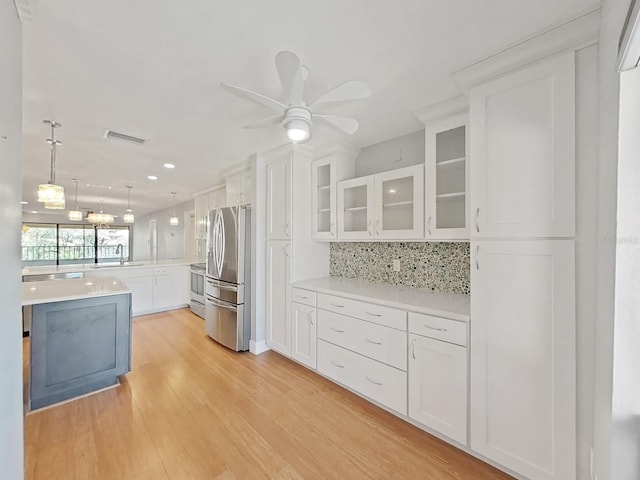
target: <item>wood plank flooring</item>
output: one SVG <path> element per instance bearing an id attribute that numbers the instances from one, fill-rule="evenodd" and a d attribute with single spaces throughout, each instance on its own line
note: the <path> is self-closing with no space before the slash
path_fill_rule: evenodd
<path id="1" fill-rule="evenodd" d="M 133 330 L 133 371 L 123 378 L 119 387 L 47 409 L 30 413 L 25 418 L 25 461 L 26 479 L 157 480 L 224 480 L 399 479 L 454 479 L 497 480 L 511 477 L 446 444 L 276 353 L 268 352 L 256 357 L 248 353 L 237 354 L 215 343 L 204 334 L 203 321 L 187 309 L 135 318 Z"/>

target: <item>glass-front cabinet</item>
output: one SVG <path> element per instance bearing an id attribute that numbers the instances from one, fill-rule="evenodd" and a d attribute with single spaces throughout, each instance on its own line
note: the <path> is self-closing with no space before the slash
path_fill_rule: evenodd
<path id="1" fill-rule="evenodd" d="M 424 235 L 423 224 L 424 226 L 423 188 L 424 170 L 422 164 L 379 174 L 338 182 L 338 226 L 340 239 L 349 240 L 385 239 L 394 240 L 419 239 Z"/>
<path id="2" fill-rule="evenodd" d="M 317 159 L 312 162 L 312 239 L 322 241 L 334 241 L 338 239 L 338 228 L 336 204 L 337 200 L 336 183 L 342 180 L 354 177 L 354 153 L 340 148 L 338 152 Z"/>
<path id="3" fill-rule="evenodd" d="M 426 216 L 425 220 L 426 238 L 449 239 L 453 240 L 469 238 L 468 219 L 469 205 L 468 198 L 468 160 L 467 156 L 469 128 L 468 114 L 459 114 L 428 125 L 425 130 L 426 172 Z"/>

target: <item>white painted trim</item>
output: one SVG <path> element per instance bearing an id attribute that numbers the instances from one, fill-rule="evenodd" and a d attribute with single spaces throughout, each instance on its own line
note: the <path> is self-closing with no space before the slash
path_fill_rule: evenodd
<path id="1" fill-rule="evenodd" d="M 317 159 L 324 158 L 335 154 L 342 155 L 347 157 L 356 158 L 360 153 L 362 149 L 344 145 L 331 145 L 333 146 L 326 147 L 321 150 L 317 150 L 314 158 Z"/>
<path id="2" fill-rule="evenodd" d="M 618 72 L 627 71 L 637 67 L 640 62 L 640 1 L 633 0 L 629 10 L 624 28 L 622 32 L 618 57 Z"/>
<path id="3" fill-rule="evenodd" d="M 194 192 L 193 197 L 197 197 L 204 194 L 207 194 L 214 191 L 222 189 L 226 187 L 226 183 L 223 183 L 206 189 L 195 193 Z"/>
<path id="4" fill-rule="evenodd" d="M 311 159 L 313 157 L 314 149 L 309 146 L 305 146 L 292 143 L 287 143 L 263 152 L 259 152 L 258 154 L 265 165 L 274 161 L 281 159 L 283 155 L 293 155 L 296 157 L 307 157 Z"/>
<path id="5" fill-rule="evenodd" d="M 34 18 L 34 6 L 32 0 L 14 0 L 14 4 L 19 18 L 22 23 L 32 22 Z"/>
<path id="6" fill-rule="evenodd" d="M 236 174 L 249 170 L 250 170 L 251 166 L 251 160 L 250 158 L 246 160 L 233 165 L 223 170 L 222 170 L 221 174 L 225 179 Z"/>
<path id="7" fill-rule="evenodd" d="M 258 355 L 265 352 L 270 350 L 270 349 L 269 345 L 268 347 L 265 340 L 255 341 L 250 339 L 250 343 L 249 350 L 252 354 L 257 355 Z"/>
<path id="8" fill-rule="evenodd" d="M 453 72 L 452 76 L 465 92 L 471 87 L 497 75 L 554 54 L 571 50 L 575 51 L 598 42 L 599 29 L 600 27 L 600 9 L 597 8 L 561 24 L 534 35 Z"/>
<path id="9" fill-rule="evenodd" d="M 434 104 L 430 105 L 419 110 L 414 113 L 423 124 L 428 125 L 447 117 L 468 111 L 469 107 L 468 97 L 462 95 Z"/>

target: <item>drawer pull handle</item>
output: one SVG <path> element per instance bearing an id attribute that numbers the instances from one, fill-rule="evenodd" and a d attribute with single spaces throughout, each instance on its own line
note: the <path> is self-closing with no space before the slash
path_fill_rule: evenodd
<path id="1" fill-rule="evenodd" d="M 344 365 L 342 365 L 335 363 L 332 359 L 331 364 L 334 366 L 340 368 L 344 368 Z"/>
<path id="2" fill-rule="evenodd" d="M 331 305 L 338 308 L 344 308 L 344 305 L 332 303 L 329 304 Z"/>
<path id="3" fill-rule="evenodd" d="M 379 386 L 383 385 L 383 383 L 379 382 L 373 380 L 367 376 L 365 376 L 366 380 L 367 380 L 372 383 L 376 385 L 380 385 Z"/>
<path id="4" fill-rule="evenodd" d="M 445 328 L 439 328 L 435 327 L 425 324 L 424 323 L 424 327 L 431 330 L 439 331 L 443 332 L 447 332 L 447 329 Z"/>
<path id="5" fill-rule="evenodd" d="M 365 341 L 372 344 L 378 345 L 382 345 L 382 343 L 380 342 L 375 341 L 371 340 L 370 339 L 365 337 Z"/>
<path id="6" fill-rule="evenodd" d="M 342 333 L 344 333 L 344 330 L 340 330 L 335 328 L 332 326 L 331 325 L 330 329 L 335 332 Z"/>
<path id="7" fill-rule="evenodd" d="M 414 338 L 412 341 L 412 356 L 414 360 L 416 359 L 415 350 L 416 341 Z"/>
<path id="8" fill-rule="evenodd" d="M 296 295 L 297 298 L 306 299 L 308 299 L 308 296 Z"/>
<path id="9" fill-rule="evenodd" d="M 381 317 L 382 315 L 383 314 L 370 313 L 372 312 L 365 311 L 366 314 L 372 316 L 377 317 Z"/>

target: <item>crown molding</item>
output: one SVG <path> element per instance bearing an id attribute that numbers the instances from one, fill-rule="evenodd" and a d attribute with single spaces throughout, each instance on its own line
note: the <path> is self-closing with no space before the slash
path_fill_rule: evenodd
<path id="1" fill-rule="evenodd" d="M 567 51 L 575 51 L 590 45 L 597 43 L 600 29 L 600 9 L 598 8 L 584 13 L 570 20 L 538 33 L 453 72 L 452 77 L 466 93 L 469 88 L 495 76 L 545 57 Z"/>
<path id="2" fill-rule="evenodd" d="M 245 171 L 251 169 L 251 163 L 250 158 L 246 160 L 238 163 L 226 168 L 221 171 L 221 175 L 225 178 L 227 178 L 234 175 Z"/>
<path id="3" fill-rule="evenodd" d="M 469 108 L 468 100 L 466 96 L 462 95 L 434 104 L 430 105 L 414 113 L 423 124 L 427 125 L 452 115 L 466 112 Z"/>
<path id="4" fill-rule="evenodd" d="M 298 158 L 305 159 L 312 159 L 314 154 L 314 149 L 310 146 L 297 144 L 292 142 L 290 142 L 257 154 L 266 165 L 276 160 L 280 159 L 284 156 L 289 155 L 294 156 L 297 160 Z"/>
<path id="5" fill-rule="evenodd" d="M 315 156 L 315 159 L 323 158 L 332 155 L 337 155 L 344 156 L 350 158 L 356 158 L 360 154 L 361 150 L 360 148 L 356 148 L 349 145 L 338 144 L 326 147 L 325 146 L 322 150 L 318 150 Z"/>

